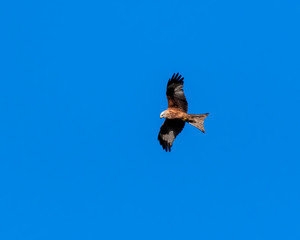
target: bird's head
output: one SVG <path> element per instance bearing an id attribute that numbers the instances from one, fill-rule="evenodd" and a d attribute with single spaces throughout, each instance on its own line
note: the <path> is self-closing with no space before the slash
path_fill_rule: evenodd
<path id="1" fill-rule="evenodd" d="M 160 114 L 160 118 L 166 118 L 166 111 L 164 111 Z"/>

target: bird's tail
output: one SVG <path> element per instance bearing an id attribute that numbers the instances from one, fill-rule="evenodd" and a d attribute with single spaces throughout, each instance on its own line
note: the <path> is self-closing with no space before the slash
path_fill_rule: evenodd
<path id="1" fill-rule="evenodd" d="M 188 114 L 188 117 L 186 121 L 187 122 L 200 130 L 204 133 L 205 133 L 204 124 L 203 126 L 204 120 L 209 114 L 210 113 L 205 113 L 207 114 Z"/>

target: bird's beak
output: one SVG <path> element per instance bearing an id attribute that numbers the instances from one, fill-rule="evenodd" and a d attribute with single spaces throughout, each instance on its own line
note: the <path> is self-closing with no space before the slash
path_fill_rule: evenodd
<path id="1" fill-rule="evenodd" d="M 160 119 L 163 118 L 160 114 Z"/>

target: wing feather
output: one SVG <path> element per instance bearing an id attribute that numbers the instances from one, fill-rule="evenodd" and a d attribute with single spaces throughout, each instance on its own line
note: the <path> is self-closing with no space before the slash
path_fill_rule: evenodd
<path id="1" fill-rule="evenodd" d="M 169 80 L 167 86 L 167 91 L 166 93 L 168 101 L 168 108 L 178 108 L 183 111 L 186 112 L 187 112 L 188 108 L 188 104 L 184 94 L 183 89 L 184 78 L 178 73 L 175 76 L 175 72 L 170 80 L 169 78 Z"/>
<path id="2" fill-rule="evenodd" d="M 179 119 L 166 119 L 162 126 L 161 125 L 160 131 L 158 137 L 158 139 L 163 148 L 166 152 L 171 150 L 172 145 L 176 137 L 182 130 L 184 128 L 185 122 Z"/>

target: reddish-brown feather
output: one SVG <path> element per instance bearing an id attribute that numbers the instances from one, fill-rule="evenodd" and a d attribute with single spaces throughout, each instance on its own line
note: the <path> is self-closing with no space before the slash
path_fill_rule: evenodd
<path id="1" fill-rule="evenodd" d="M 188 114 L 184 112 L 180 109 L 178 108 L 170 107 L 165 111 L 166 117 L 166 118 L 171 119 L 179 119 L 183 120 L 187 118 L 188 116 Z"/>

